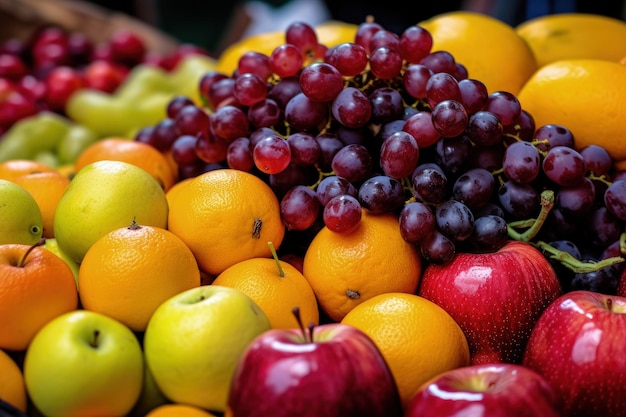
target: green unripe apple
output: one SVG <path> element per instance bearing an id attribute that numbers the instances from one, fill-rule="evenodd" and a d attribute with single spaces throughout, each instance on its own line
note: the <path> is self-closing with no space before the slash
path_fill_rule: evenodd
<path id="1" fill-rule="evenodd" d="M 10 181 L 4 179 L 0 179 L 0 244 L 16 243 L 28 245 L 32 245 L 41 240 L 43 232 L 43 219 L 41 211 L 34 197 L 25 189 L 19 185 Z"/>

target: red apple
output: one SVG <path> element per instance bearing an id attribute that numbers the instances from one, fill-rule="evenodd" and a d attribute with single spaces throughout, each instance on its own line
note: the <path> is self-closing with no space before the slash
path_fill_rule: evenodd
<path id="1" fill-rule="evenodd" d="M 569 417 L 596 416 L 626 416 L 626 297 L 603 294 L 586 290 L 578 290 L 566 293 L 559 297 L 544 310 L 531 333 L 523 359 L 523 364 L 543 375 L 549 383 L 553 385 L 564 402 L 565 413 Z"/>
<path id="2" fill-rule="evenodd" d="M 113 61 L 131 67 L 142 62 L 147 49 L 147 48 L 143 40 L 137 34 L 130 30 L 124 29 L 117 29 L 111 36 L 108 43 L 110 45 Z"/>
<path id="3" fill-rule="evenodd" d="M 60 66 L 51 70 L 45 80 L 45 101 L 51 110 L 59 112 L 64 112 L 66 104 L 70 96 L 75 92 L 85 87 L 85 80 L 82 74 L 75 68 L 67 66 Z"/>
<path id="4" fill-rule="evenodd" d="M 619 278 L 617 289 L 616 292 L 616 295 L 624 297 L 626 297 L 626 268 L 623 268 Z"/>
<path id="5" fill-rule="evenodd" d="M 516 364 L 501 363 L 473 365 L 454 369 L 439 375 L 423 385 L 410 401 L 404 417 L 436 416 L 441 417 L 469 416 L 510 417 L 559 417 L 563 415 L 561 400 L 551 385 L 539 374 L 529 368 Z"/>
<path id="6" fill-rule="evenodd" d="M 471 364 L 493 363 L 497 362 L 520 363 L 530 333 L 541 312 L 555 299 L 562 294 L 561 286 L 553 268 L 543 254 L 530 244 L 518 241 L 510 241 L 495 252 L 475 254 L 469 253 L 458 253 L 450 263 L 443 265 L 431 264 L 425 268 L 419 290 L 419 294 L 441 306 L 455 319 L 466 335 L 470 347 Z"/>
<path id="7" fill-rule="evenodd" d="M 377 347 L 367 335 L 355 327 L 339 323 L 328 323 L 314 328 L 272 329 L 258 336 L 243 353 L 233 376 L 225 417 L 291 417 L 295 416 L 302 417 L 398 417 L 402 416 L 402 406 L 396 385 L 388 366 Z"/>
<path id="8" fill-rule="evenodd" d="M 109 61 L 101 60 L 96 60 L 88 64 L 85 69 L 84 72 L 86 87 L 109 93 L 113 93 L 124 80 L 128 72 L 127 68 Z"/>

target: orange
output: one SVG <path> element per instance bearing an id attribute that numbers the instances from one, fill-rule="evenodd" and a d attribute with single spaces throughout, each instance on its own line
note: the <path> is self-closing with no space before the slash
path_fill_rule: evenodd
<path id="1" fill-rule="evenodd" d="M 553 62 L 542 67 L 530 78 L 519 93 L 518 98 L 523 108 L 533 116 L 537 127 L 547 124 L 560 124 L 570 129 L 573 134 L 576 148 L 580 150 L 589 145 L 594 144 L 604 147 L 615 161 L 626 160 L 626 121 L 623 117 L 626 113 L 626 66 L 616 62 L 594 59 L 573 59 Z"/>
<path id="2" fill-rule="evenodd" d="M 5 161 L 0 163 L 0 179 L 4 179 L 12 181 L 17 177 L 27 174 L 43 172 L 54 172 L 55 168 L 49 166 L 43 163 L 32 160 L 19 159 Z"/>
<path id="3" fill-rule="evenodd" d="M 331 320 L 341 321 L 348 312 L 363 302 L 377 295 L 390 292 L 415 293 L 422 273 L 422 261 L 415 246 L 408 243 L 401 237 L 397 216 L 389 214 L 379 215 L 370 214 L 365 211 L 357 228 L 349 233 L 336 233 L 325 227 L 320 230 L 311 242 L 304 255 L 303 273 L 312 286 L 321 307 Z"/>
<path id="4" fill-rule="evenodd" d="M 52 252 L 36 245 L 5 244 L 0 246 L 0 349 L 19 351 L 25 350 L 36 333 L 51 320 L 78 307 L 78 297 L 75 278 L 69 266 L 59 257 Z"/>
<path id="5" fill-rule="evenodd" d="M 10 404 L 15 407 L 23 413 L 26 413 L 27 407 L 27 396 L 23 374 L 21 369 L 11 356 L 10 356 L 4 351 L 0 349 L 0 399 Z"/>
<path id="6" fill-rule="evenodd" d="M 116 160 L 130 163 L 143 169 L 152 175 L 161 185 L 163 189 L 167 191 L 176 181 L 177 177 L 167 156 L 148 144 L 123 138 L 111 137 L 107 137 L 92 144 L 80 153 L 75 162 L 73 171 L 77 172 L 83 167 L 91 163 L 102 160 Z"/>
<path id="7" fill-rule="evenodd" d="M 269 258 L 251 258 L 232 265 L 217 276 L 213 284 L 235 288 L 243 292 L 255 301 L 267 315 L 273 328 L 296 328 L 298 324 L 292 312 L 294 307 L 299 307 L 302 322 L 305 326 L 310 323 L 319 324 L 319 311 L 314 292 L 305 277 L 293 266 L 286 262 Z M 280 262 L 280 271 L 277 263 Z"/>
<path id="8" fill-rule="evenodd" d="M 175 198 L 169 198 L 168 229 L 182 239 L 195 255 L 201 270 L 210 275 L 216 276 L 231 265 L 243 260 L 256 257 L 272 257 L 268 242 L 272 242 L 276 249 L 280 248 L 285 232 L 285 227 L 281 219 L 279 201 L 271 187 L 260 178 L 248 172 L 225 168 L 206 172 L 195 177 L 176 192 Z"/>
<path id="9" fill-rule="evenodd" d="M 200 286 L 200 273 L 193 255 L 187 246 L 175 235 L 166 229 L 151 226 L 139 225 L 133 222 L 130 226 L 113 230 L 102 236 L 88 250 L 79 268 L 78 286 L 81 303 L 84 309 L 101 313 L 116 319 L 135 331 L 140 332 L 144 331 L 153 312 L 164 301 L 182 291 Z"/>
<path id="10" fill-rule="evenodd" d="M 532 49 L 539 67 L 561 59 L 604 59 L 618 62 L 626 53 L 626 26 L 626 22 L 612 17 L 588 13 L 558 13 L 540 16 L 520 23 L 516 28 L 516 32 L 527 42 Z"/>
<path id="11" fill-rule="evenodd" d="M 189 182 L 190 182 L 193 177 L 189 177 L 177 182 L 171 187 L 167 190 L 166 194 L 166 198 L 168 202 L 168 203 L 171 207 L 172 201 L 173 197 L 174 199 L 180 189 Z"/>
<path id="12" fill-rule="evenodd" d="M 341 322 L 360 329 L 372 338 L 387 362 L 396 381 L 401 398 L 405 407 L 423 383 L 442 372 L 469 365 L 470 355 L 467 339 L 456 321 L 440 306 L 418 295 L 402 293 L 386 293 L 374 297 L 353 308 Z"/>
<path id="13" fill-rule="evenodd" d="M 144 416 L 147 417 L 216 417 L 215 415 L 201 408 L 184 404 L 163 404 L 153 409 Z"/>
<path id="14" fill-rule="evenodd" d="M 470 78 L 478 79 L 485 84 L 489 92 L 500 91 L 507 91 L 516 95 L 524 83 L 537 68 L 536 62 L 532 51 L 522 37 L 518 35 L 512 26 L 492 16 L 470 11 L 452 11 L 437 15 L 427 20 L 419 22 L 420 26 L 428 30 L 433 38 L 432 51 L 443 50 L 450 52 L 457 62 L 465 66 Z"/>
<path id="15" fill-rule="evenodd" d="M 58 202 L 70 183 L 70 178 L 57 171 L 43 172 L 32 173 L 16 177 L 13 181 L 25 189 L 33 196 L 41 211 L 43 219 L 43 238 L 54 238 L 54 217 Z"/>
<path id="16" fill-rule="evenodd" d="M 232 44 L 221 53 L 216 63 L 215 70 L 223 73 L 229 75 L 237 68 L 240 57 L 246 53 L 252 51 L 259 52 L 269 56 L 276 47 L 285 43 L 285 31 L 274 31 L 252 35 Z M 344 42 L 354 42 L 356 31 L 358 26 L 354 24 L 338 21 L 328 21 L 316 26 L 315 29 L 317 34 L 318 42 L 329 47 L 337 45 Z"/>

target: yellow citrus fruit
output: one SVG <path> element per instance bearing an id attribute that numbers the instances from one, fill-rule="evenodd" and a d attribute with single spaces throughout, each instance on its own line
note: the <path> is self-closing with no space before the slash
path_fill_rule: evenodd
<path id="1" fill-rule="evenodd" d="M 343 318 L 342 322 L 360 329 L 372 338 L 387 362 L 394 376 L 403 404 L 406 406 L 422 384 L 438 374 L 455 368 L 470 365 L 470 354 L 466 337 L 457 323 L 445 310 L 436 304 L 418 295 L 402 293 L 386 293 L 374 297 L 358 305 Z"/>
<path id="2" fill-rule="evenodd" d="M 243 260 L 256 257 L 272 257 L 268 242 L 272 242 L 277 250 L 282 242 L 286 230 L 281 218 L 278 198 L 268 184 L 258 177 L 248 172 L 225 168 L 206 172 L 195 177 L 177 191 L 175 197 L 169 200 L 168 229 L 182 239 L 195 255 L 201 270 L 211 275 L 216 276 L 231 265 Z"/>
<path id="3" fill-rule="evenodd" d="M 94 243 L 87 252 L 80 266 L 78 281 L 79 296 L 83 308 L 107 315 L 121 322 L 133 330 L 140 332 L 144 331 L 152 314 L 163 301 L 185 290 L 200 286 L 200 273 L 193 255 L 187 246 L 174 234 L 163 228 L 132 224 L 128 227 L 121 228 L 108 232 Z"/>
<path id="4" fill-rule="evenodd" d="M 544 15 L 522 22 L 516 27 L 516 31 L 530 46 L 534 54 L 539 67 L 561 59 L 604 59 L 617 62 L 626 55 L 626 26 L 626 22 L 612 17 L 589 13 L 558 13 Z"/>
<path id="5" fill-rule="evenodd" d="M 27 395 L 22 371 L 16 361 L 3 350 L 0 350 L 0 399 L 10 404 L 15 407 L 23 413 L 26 413 L 27 409 Z"/>
<path id="6" fill-rule="evenodd" d="M 147 417 L 216 417 L 215 415 L 201 408 L 195 406 L 184 404 L 163 404 L 153 409 L 144 416 Z"/>
<path id="7" fill-rule="evenodd" d="M 252 51 L 262 53 L 269 56 L 275 48 L 285 43 L 285 31 L 275 31 L 273 32 L 261 33 L 247 37 L 231 45 L 222 52 L 216 63 L 215 70 L 227 74 L 231 74 L 237 68 L 239 59 L 244 54 Z M 329 47 L 337 45 L 344 42 L 354 42 L 356 32 L 358 25 L 337 21 L 328 21 L 314 27 L 318 38 L 318 42 Z"/>
<path id="8" fill-rule="evenodd" d="M 442 50 L 450 52 L 457 62 L 465 66 L 469 77 L 479 80 L 485 84 L 489 92 L 498 91 L 507 91 L 516 95 L 524 83 L 537 68 L 534 56 L 531 49 L 522 37 L 518 35 L 512 26 L 492 16 L 469 11 L 453 11 L 437 15 L 427 20 L 419 22 L 420 26 L 428 30 L 433 38 L 433 44 L 432 51 Z"/>
<path id="9" fill-rule="evenodd" d="M 243 292 L 255 301 L 267 315 L 273 328 L 296 328 L 298 324 L 292 312 L 293 307 L 299 307 L 302 321 L 306 326 L 310 323 L 319 324 L 319 313 L 317 301 L 314 293 L 308 281 L 295 267 L 286 262 L 280 261 L 280 271 L 276 259 L 266 258 L 251 258 L 232 265 L 217 276 L 213 284 L 235 288 Z"/>
<path id="10" fill-rule="evenodd" d="M 0 179 L 4 179 L 12 181 L 17 177 L 20 176 L 33 173 L 46 172 L 54 172 L 55 169 L 41 162 L 24 159 L 13 159 L 0 163 Z"/>
<path id="11" fill-rule="evenodd" d="M 320 230 L 311 242 L 305 253 L 303 263 L 303 273 L 313 288 L 320 306 L 330 319 L 337 322 L 356 306 L 377 295 L 390 292 L 415 293 L 422 273 L 422 261 L 414 245 L 409 244 L 401 237 L 397 217 L 393 215 L 375 215 L 364 212 L 358 227 L 348 233 L 336 233 L 325 227 Z"/>
<path id="12" fill-rule="evenodd" d="M 592 144 L 604 147 L 615 161 L 626 159 L 626 121 L 623 116 L 626 112 L 626 66 L 615 62 L 595 59 L 580 59 L 578 60 L 561 60 L 543 66 L 528 80 L 518 95 L 522 107 L 532 115 L 538 127 L 545 124 L 560 124 L 571 130 L 577 150 Z"/>
<path id="13" fill-rule="evenodd" d="M 43 221 L 43 229 L 42 236 L 45 238 L 54 238 L 54 218 L 58 202 L 70 183 L 70 178 L 57 171 L 51 172 L 37 172 L 19 176 L 14 179 L 14 182 L 20 185 L 32 195 L 40 209 Z"/>
<path id="14" fill-rule="evenodd" d="M 177 176 L 167 156 L 148 144 L 123 138 L 113 137 L 107 137 L 94 143 L 82 151 L 77 158 L 74 164 L 74 171 L 77 172 L 85 166 L 97 161 L 104 160 L 116 160 L 130 163 L 143 169 L 152 175 L 166 191 L 176 182 Z"/>

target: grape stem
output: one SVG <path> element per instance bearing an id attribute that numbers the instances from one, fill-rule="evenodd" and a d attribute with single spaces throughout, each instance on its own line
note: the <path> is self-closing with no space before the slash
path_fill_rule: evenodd
<path id="1" fill-rule="evenodd" d="M 576 273 L 587 273 L 601 270 L 605 268 L 626 261 L 624 257 L 619 256 L 607 258 L 600 261 L 582 261 L 577 259 L 567 252 L 559 250 L 551 245 L 543 241 L 532 242 L 532 239 L 537 235 L 554 205 L 554 192 L 550 190 L 544 190 L 541 194 L 541 209 L 539 214 L 536 219 L 531 219 L 513 222 L 507 225 L 509 237 L 513 239 L 531 244 L 540 249 L 545 253 L 549 254 L 550 258 L 558 261 L 566 267 Z M 621 253 L 626 253 L 626 231 L 620 237 L 620 249 Z M 523 229 L 527 229 L 523 232 L 518 232 L 517 229 Z"/>

